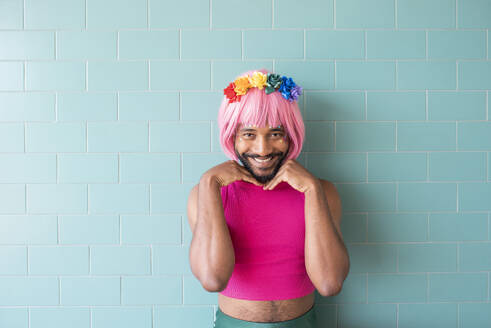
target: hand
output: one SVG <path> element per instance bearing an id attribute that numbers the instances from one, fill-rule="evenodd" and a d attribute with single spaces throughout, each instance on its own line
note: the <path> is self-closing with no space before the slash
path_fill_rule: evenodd
<path id="1" fill-rule="evenodd" d="M 321 182 L 299 163 L 293 159 L 289 159 L 283 164 L 277 173 L 275 177 L 264 186 L 263 190 L 271 190 L 278 184 L 283 181 L 284 181 L 291 185 L 295 189 L 299 191 L 304 193 L 313 188 L 317 184 Z"/>
<path id="2" fill-rule="evenodd" d="M 225 186 L 235 181 L 240 180 L 246 181 L 254 184 L 259 186 L 263 186 L 243 167 L 234 160 L 229 160 L 211 168 L 202 175 L 202 178 L 210 177 L 216 180 L 221 187 Z"/>

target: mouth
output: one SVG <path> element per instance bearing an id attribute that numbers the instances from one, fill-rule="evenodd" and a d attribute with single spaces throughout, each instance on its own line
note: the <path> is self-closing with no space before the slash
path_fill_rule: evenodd
<path id="1" fill-rule="evenodd" d="M 276 159 L 275 155 L 271 157 L 265 158 L 264 159 L 256 158 L 251 158 L 251 162 L 252 162 L 256 165 L 254 166 L 263 167 L 269 167 Z"/>

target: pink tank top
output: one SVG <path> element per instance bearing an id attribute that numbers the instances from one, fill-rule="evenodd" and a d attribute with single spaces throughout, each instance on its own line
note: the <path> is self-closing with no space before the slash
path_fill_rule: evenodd
<path id="1" fill-rule="evenodd" d="M 252 300 L 282 300 L 302 297 L 313 292 L 315 288 L 306 271 L 304 254 L 305 248 L 305 214 L 304 209 L 305 195 L 284 182 L 279 183 L 273 190 L 264 190 L 259 186 L 240 180 L 221 188 L 221 193 L 225 217 L 234 247 L 235 257 L 235 267 L 227 286 L 220 294 L 234 298 Z"/>

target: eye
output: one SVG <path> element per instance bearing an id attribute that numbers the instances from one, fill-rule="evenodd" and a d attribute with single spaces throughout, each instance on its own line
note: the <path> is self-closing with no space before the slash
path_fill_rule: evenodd
<path id="1" fill-rule="evenodd" d="M 277 136 L 280 137 L 282 136 L 282 133 L 272 133 L 272 134 Z"/>
<path id="2" fill-rule="evenodd" d="M 254 134 L 250 133 L 245 133 L 242 135 L 248 137 L 250 134 L 252 136 Z"/>

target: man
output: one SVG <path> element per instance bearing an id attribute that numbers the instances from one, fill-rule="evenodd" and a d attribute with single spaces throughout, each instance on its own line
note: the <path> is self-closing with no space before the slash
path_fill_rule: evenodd
<path id="1" fill-rule="evenodd" d="M 190 250 L 190 261 L 192 272 L 208 292 L 219 292 L 219 306 L 216 314 L 215 327 L 260 327 L 272 322 L 280 322 L 291 327 L 314 327 L 316 320 L 314 308 L 314 290 L 318 291 L 324 297 L 338 294 L 349 271 L 349 258 L 340 230 L 341 201 L 334 185 L 328 181 L 317 178 L 295 160 L 301 151 L 304 135 L 304 125 L 296 101 L 302 90 L 292 79 L 269 73 L 265 69 L 247 72 L 239 77 L 224 90 L 225 97 L 219 110 L 220 142 L 223 150 L 232 160 L 220 164 L 203 173 L 199 182 L 191 191 L 188 201 L 188 219 L 193 235 Z"/>

